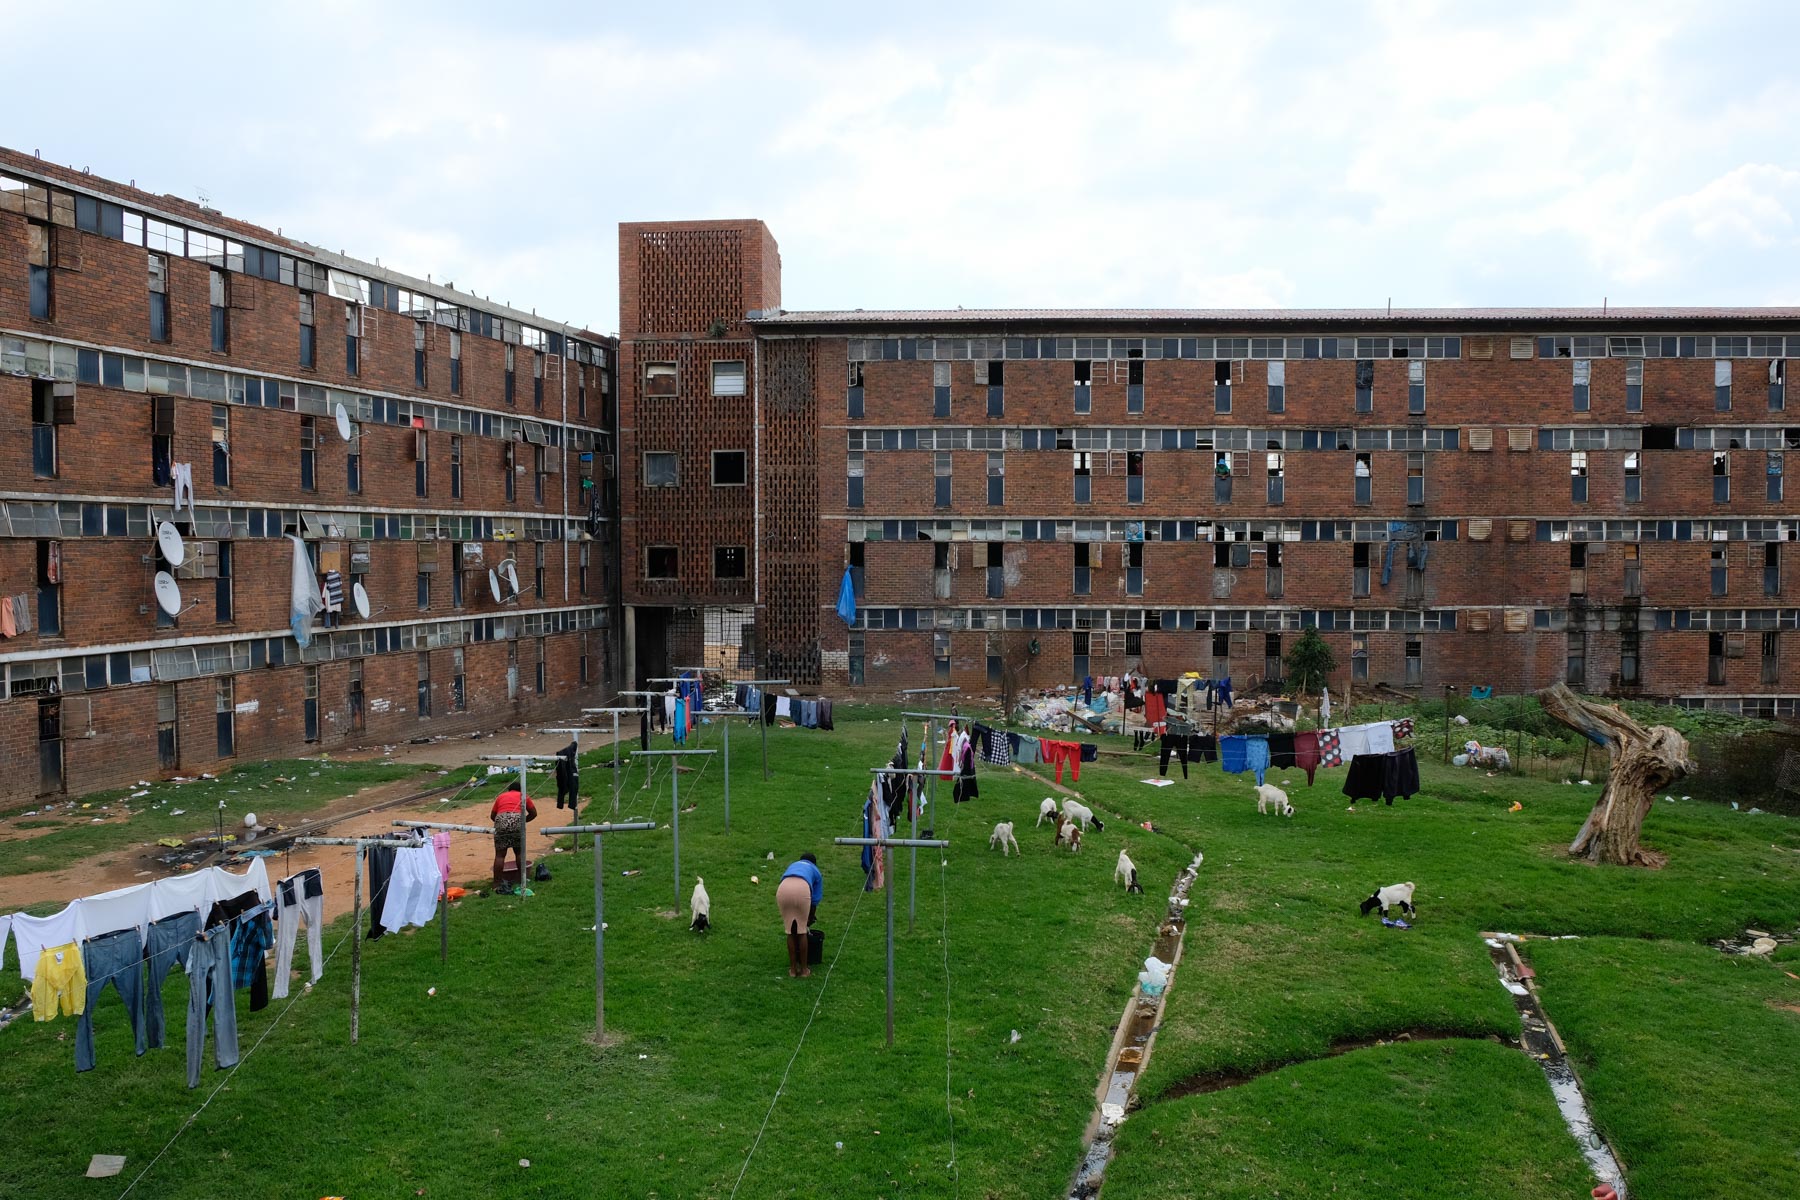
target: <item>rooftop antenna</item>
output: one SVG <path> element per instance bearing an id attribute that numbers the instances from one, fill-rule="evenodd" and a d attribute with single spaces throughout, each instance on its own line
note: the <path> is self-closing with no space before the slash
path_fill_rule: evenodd
<path id="1" fill-rule="evenodd" d="M 1609 297 L 1603 297 L 1603 317 L 1607 313 L 1609 305 Z"/>
<path id="2" fill-rule="evenodd" d="M 203 206 L 208 206 L 210 203 L 210 199 L 204 187 L 200 187 L 196 189 L 196 193 L 199 203 Z"/>
<path id="3" fill-rule="evenodd" d="M 1387 300 L 1387 310 L 1386 315 L 1391 318 L 1392 308 L 1391 295 Z"/>

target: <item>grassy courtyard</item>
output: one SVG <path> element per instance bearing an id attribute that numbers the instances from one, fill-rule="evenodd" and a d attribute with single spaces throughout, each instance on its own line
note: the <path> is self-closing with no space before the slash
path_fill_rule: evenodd
<path id="1" fill-rule="evenodd" d="M 1053 850 L 1035 821 L 1044 768 L 984 770 L 979 800 L 935 819 L 948 854 L 921 852 L 916 927 L 908 931 L 906 869 L 898 875 L 895 1047 L 884 1045 L 882 895 L 861 893 L 856 851 L 830 842 L 858 832 L 869 767 L 889 758 L 900 724 L 878 710 L 850 710 L 835 732 L 771 732 L 772 781 L 762 782 L 752 737 L 733 738 L 732 833 L 724 834 L 718 762 L 682 777 L 682 916 L 674 916 L 669 831 L 617 835 L 605 846 L 608 1046 L 593 1047 L 592 880 L 589 854 L 551 856 L 555 878 L 529 898 L 473 898 L 450 913 L 450 962 L 440 965 L 436 929 L 366 943 L 361 1044 L 349 1046 L 346 923 L 327 931 L 327 975 L 311 993 L 238 1018 L 246 1060 L 184 1134 L 182 1125 L 221 1080 L 208 1052 L 200 1090 L 187 1091 L 179 1023 L 167 1048 L 137 1059 L 116 997 L 100 1001 L 95 1072 L 74 1074 L 72 1022 L 17 1023 L 0 1034 L 0 1095 L 11 1097 L 9 1153 L 0 1157 L 0 1195 L 113 1197 L 155 1159 L 133 1196 L 931 1196 L 1047 1197 L 1063 1194 L 1077 1161 L 1107 1047 L 1178 870 L 1202 850 L 1183 962 L 1141 1095 L 1107 1179 L 1106 1196 L 1581 1196 L 1589 1179 L 1534 1063 L 1505 1043 L 1518 1021 L 1477 934 L 1483 929 L 1582 934 L 1584 939 L 1526 946 L 1596 1110 L 1644 1197 L 1734 1195 L 1753 1177 L 1767 1195 L 1800 1193 L 1797 1025 L 1800 985 L 1777 963 L 1726 961 L 1703 938 L 1800 924 L 1800 830 L 1792 820 L 1692 803 L 1658 804 L 1645 840 L 1671 857 L 1663 872 L 1597 871 L 1562 856 L 1594 790 L 1425 766 L 1425 794 L 1392 807 L 1346 813 L 1339 770 L 1294 781 L 1295 818 L 1258 817 L 1247 779 L 1204 768 L 1157 789 L 1153 753 L 1086 764 L 1078 789 L 1108 823 L 1079 856 Z M 805 981 L 787 979 L 772 897 L 779 869 L 805 849 L 825 868 L 826 965 Z M 1355 905 L 1379 883 L 1418 882 L 1416 928 L 1385 929 Z M 670 818 L 667 778 L 632 768 L 620 817 Z M 684 905 L 696 874 L 707 878 L 715 930 L 690 934 Z M 1129 849 L 1148 891 L 1129 897 L 1110 880 L 1118 849 Z M 1023 857 L 988 851 L 988 831 L 1002 818 L 1016 821 Z M 117 1180 L 80 1178 L 94 1152 L 128 1156 Z M 171 1015 L 185 1012 L 185 978 L 167 987 Z M 585 775 L 590 793 L 609 794 L 608 772 Z M 16 968 L 7 967 L 0 995 L 18 994 Z"/>

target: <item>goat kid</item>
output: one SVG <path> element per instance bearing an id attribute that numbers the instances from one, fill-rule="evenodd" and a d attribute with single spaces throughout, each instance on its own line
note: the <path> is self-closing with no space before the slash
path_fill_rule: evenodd
<path id="1" fill-rule="evenodd" d="M 1090 808 L 1072 799 L 1065 799 L 1062 807 L 1064 816 L 1081 828 L 1086 828 L 1090 823 L 1094 831 L 1103 832 L 1103 825 Z"/>
<path id="2" fill-rule="evenodd" d="M 1291 817 L 1294 813 L 1294 809 L 1285 792 L 1280 788 L 1266 784 L 1259 784 L 1254 787 L 1257 798 L 1257 810 L 1259 815 L 1267 813 L 1272 808 L 1276 814 Z"/>
<path id="3" fill-rule="evenodd" d="M 1055 817 L 1055 845 L 1069 844 L 1071 852 L 1078 852 L 1080 848 L 1082 832 L 1079 826 L 1059 813 Z"/>
<path id="4" fill-rule="evenodd" d="M 1012 821 L 996 823 L 990 838 L 990 850 L 997 846 L 1003 850 L 1003 856 L 1010 856 L 1010 852 L 1020 850 L 1014 834 L 1014 826 Z"/>
<path id="5" fill-rule="evenodd" d="M 1411 881 L 1380 888 L 1368 898 L 1361 902 L 1359 915 L 1365 915 L 1378 908 L 1383 919 L 1387 918 L 1390 908 L 1396 906 L 1400 907 L 1408 917 L 1416 917 L 1416 911 L 1412 902 L 1415 887 Z"/>
<path id="6" fill-rule="evenodd" d="M 1128 893 L 1142 894 L 1143 889 L 1139 883 L 1136 867 L 1125 851 L 1121 849 L 1115 869 L 1114 881 L 1126 883 Z"/>
<path id="7" fill-rule="evenodd" d="M 1056 801 L 1047 797 L 1041 802 L 1036 826 L 1040 826 L 1046 818 L 1053 817 L 1057 811 Z"/>

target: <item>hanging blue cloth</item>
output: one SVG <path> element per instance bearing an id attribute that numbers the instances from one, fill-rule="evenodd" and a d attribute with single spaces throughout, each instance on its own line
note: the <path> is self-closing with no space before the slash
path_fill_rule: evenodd
<path id="1" fill-rule="evenodd" d="M 1216 682 L 1217 704 L 1222 707 L 1231 708 L 1233 701 L 1233 689 L 1231 678 L 1228 676 Z"/>
<path id="2" fill-rule="evenodd" d="M 846 565 L 842 579 L 836 607 L 837 614 L 849 625 L 854 625 L 857 613 L 854 588 L 851 569 Z"/>
<path id="3" fill-rule="evenodd" d="M 865 891 L 872 891 L 874 887 L 873 876 L 873 846 L 865 845 L 862 849 L 861 862 L 865 875 Z M 873 789 L 863 808 L 863 837 L 869 839 L 875 837 L 872 822 L 872 813 L 875 803 L 875 794 Z"/>
<path id="4" fill-rule="evenodd" d="M 685 696 L 678 694 L 675 701 L 673 727 L 674 743 L 678 746 L 685 744 L 687 729 L 687 701 Z"/>
<path id="5" fill-rule="evenodd" d="M 1227 735 L 1219 738 L 1219 749 L 1221 765 L 1224 772 L 1234 774 L 1243 772 L 1248 766 L 1248 739 L 1241 735 Z"/>
<path id="6" fill-rule="evenodd" d="M 1245 761 L 1247 768 L 1253 771 L 1258 785 L 1265 783 L 1265 773 L 1271 762 L 1271 752 L 1268 737 L 1247 737 L 1245 749 L 1246 753 Z"/>

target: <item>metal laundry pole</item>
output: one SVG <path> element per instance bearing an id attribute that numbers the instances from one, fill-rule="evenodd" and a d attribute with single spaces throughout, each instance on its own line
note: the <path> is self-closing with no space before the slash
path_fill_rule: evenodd
<path id="1" fill-rule="evenodd" d="M 891 870 L 886 873 L 886 1039 L 889 1046 L 893 1044 L 894 985 L 894 921 L 893 874 Z M 893 847 L 897 846 L 946 848 L 949 844 L 948 840 L 934 839 L 845 838 L 839 837 L 833 840 L 838 845 Z M 880 828 L 885 829 L 885 822 Z"/>
<path id="2" fill-rule="evenodd" d="M 758 704 L 758 718 L 761 729 L 762 755 L 762 767 L 765 781 L 770 778 L 767 751 L 767 731 L 766 706 Z M 792 681 L 783 677 L 782 679 L 743 679 L 727 680 L 728 685 L 735 686 L 740 684 L 756 687 L 787 685 Z"/>
<path id="3" fill-rule="evenodd" d="M 362 937 L 360 931 L 362 908 L 363 857 L 365 849 L 370 846 L 387 846 L 402 848 L 415 844 L 410 840 L 384 836 L 364 838 L 322 837 L 301 837 L 293 839 L 293 844 L 318 845 L 346 845 L 355 847 L 352 927 L 350 935 L 352 942 L 352 978 L 350 1024 L 350 1039 L 353 1045 L 359 1041 L 360 1012 L 361 952 Z"/>
<path id="4" fill-rule="evenodd" d="M 656 829 L 655 821 L 618 823 L 563 826 L 544 829 L 539 832 L 547 837 L 565 833 L 577 834 L 587 832 L 593 835 L 595 917 L 596 1043 L 602 1043 L 604 1039 L 605 1010 L 604 999 L 604 932 L 605 926 L 603 900 L 603 834 Z"/>
<path id="5" fill-rule="evenodd" d="M 675 891 L 675 906 L 677 913 L 681 911 L 680 892 L 681 881 L 680 866 L 680 828 L 679 821 L 680 811 L 678 785 L 679 764 L 671 764 L 672 814 L 674 887 Z M 710 756 L 718 752 L 711 750 L 661 750 L 638 752 L 638 756 L 663 757 Z"/>
<path id="6" fill-rule="evenodd" d="M 583 714 L 611 714 L 613 718 L 613 797 L 612 812 L 618 814 L 624 762 L 621 752 L 619 734 L 619 716 L 623 713 L 636 713 L 641 710 L 633 708 L 608 707 L 610 708 L 588 708 L 581 710 Z"/>

